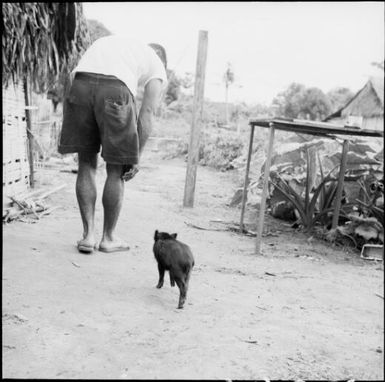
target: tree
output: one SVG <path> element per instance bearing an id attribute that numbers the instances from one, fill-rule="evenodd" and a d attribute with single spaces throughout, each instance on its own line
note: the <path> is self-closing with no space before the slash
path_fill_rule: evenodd
<path id="1" fill-rule="evenodd" d="M 194 77 L 193 73 L 189 72 L 185 72 L 184 77 L 181 77 L 180 79 L 180 83 L 183 88 L 187 90 L 188 89 L 192 87 L 194 83 Z"/>
<path id="2" fill-rule="evenodd" d="M 378 69 L 380 69 L 383 73 L 385 70 L 385 61 L 381 61 L 383 62 L 373 62 L 370 64 Z"/>
<path id="3" fill-rule="evenodd" d="M 320 121 L 327 117 L 330 113 L 331 108 L 330 103 L 328 99 L 324 93 L 319 89 L 315 87 L 311 87 L 306 89 L 301 100 L 300 110 L 302 115 L 307 119 Z"/>
<path id="4" fill-rule="evenodd" d="M 188 89 L 192 87 L 193 83 L 193 74 L 189 72 L 186 72 L 183 77 L 176 74 L 173 70 L 167 69 L 167 73 L 168 83 L 165 96 L 165 102 L 167 106 L 174 101 L 178 100 L 180 96 L 181 92 L 181 88 Z"/>
<path id="5" fill-rule="evenodd" d="M 167 75 L 168 81 L 167 88 L 165 96 L 165 101 L 168 106 L 171 102 L 178 100 L 180 93 L 181 81 L 174 71 L 169 69 L 167 69 Z"/>
<path id="6" fill-rule="evenodd" d="M 330 112 L 330 102 L 324 93 L 319 89 L 315 87 L 307 88 L 302 84 L 296 83 L 292 83 L 287 89 L 279 93 L 273 100 L 272 105 L 276 110 L 278 116 L 289 118 L 298 118 L 314 120 L 321 120 L 327 116 Z"/>
<path id="7" fill-rule="evenodd" d="M 64 94 L 68 81 L 68 77 L 69 75 L 68 71 L 62 71 L 59 76 L 59 80 L 48 89 L 47 98 L 51 100 L 53 104 L 55 112 L 57 107 L 58 103 L 63 101 Z M 111 35 L 111 33 L 100 21 L 89 19 L 91 20 L 86 20 L 86 24 L 89 36 L 89 44 L 91 44 L 98 39 L 105 36 Z"/>
<path id="8" fill-rule="evenodd" d="M 224 74 L 223 81 L 224 79 L 225 87 L 225 103 L 226 107 L 225 112 L 226 124 L 228 124 L 228 93 L 229 87 L 234 81 L 234 74 L 233 69 L 231 63 L 227 63 L 227 68 Z"/>
<path id="9" fill-rule="evenodd" d="M 326 95 L 330 103 L 331 107 L 331 113 L 335 112 L 340 109 L 347 104 L 348 101 L 353 98 L 354 94 L 350 89 L 343 87 L 336 87 L 328 92 Z"/>
<path id="10" fill-rule="evenodd" d="M 281 116 L 287 118 L 298 118 L 300 114 L 301 102 L 303 98 L 303 95 L 306 89 L 304 85 L 297 83 L 292 83 L 287 89 L 281 92 L 273 99 L 272 106 L 276 108 L 276 112 L 277 116 Z"/>
<path id="11" fill-rule="evenodd" d="M 88 21 L 87 19 L 87 24 L 89 31 L 91 42 L 92 43 L 98 39 L 112 34 L 102 23 L 96 20 L 90 19 Z"/>

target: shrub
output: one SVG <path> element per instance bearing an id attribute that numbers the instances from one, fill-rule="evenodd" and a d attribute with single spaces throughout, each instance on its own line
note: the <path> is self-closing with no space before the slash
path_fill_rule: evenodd
<path id="1" fill-rule="evenodd" d="M 213 130 L 209 129 L 202 132 L 199 150 L 199 164 L 203 166 L 208 166 L 223 171 L 229 170 L 234 168 L 233 161 L 240 157 L 244 148 L 244 143 L 241 137 L 232 132 L 225 132 L 218 129 Z M 167 148 L 167 153 L 165 157 L 169 159 L 182 156 L 187 156 L 190 136 L 189 135 L 184 137 L 181 141 L 173 144 L 169 144 Z"/>
<path id="2" fill-rule="evenodd" d="M 222 171 L 233 169 L 232 162 L 239 157 L 242 153 L 244 145 L 243 140 L 238 136 L 234 134 L 225 134 L 220 132 L 212 133 L 204 132 L 200 148 L 200 165 L 209 166 Z"/>

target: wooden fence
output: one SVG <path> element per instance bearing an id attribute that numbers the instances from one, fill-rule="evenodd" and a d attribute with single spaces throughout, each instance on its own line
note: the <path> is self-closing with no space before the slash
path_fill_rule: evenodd
<path id="1" fill-rule="evenodd" d="M 24 92 L 22 84 L 12 85 L 5 89 L 3 87 L 3 180 L 3 195 L 14 195 L 27 190 L 29 185 L 30 177 L 30 173 L 28 157 L 28 144 L 25 105 Z"/>

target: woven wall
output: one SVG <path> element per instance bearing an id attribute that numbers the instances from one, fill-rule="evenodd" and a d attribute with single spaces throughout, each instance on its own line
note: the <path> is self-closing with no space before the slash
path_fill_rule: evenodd
<path id="1" fill-rule="evenodd" d="M 12 85 L 6 89 L 3 88 L 3 156 L 3 196 L 11 196 L 27 190 L 29 186 L 29 177 L 30 173 L 28 157 L 28 146 L 26 126 L 25 101 L 23 88 L 21 84 L 13 86 Z"/>

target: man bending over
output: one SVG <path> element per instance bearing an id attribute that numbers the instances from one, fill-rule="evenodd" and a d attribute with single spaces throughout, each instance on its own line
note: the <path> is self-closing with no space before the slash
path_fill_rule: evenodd
<path id="1" fill-rule="evenodd" d="M 162 91 L 167 83 L 166 70 L 166 53 L 160 45 L 154 44 L 147 45 L 137 41 L 112 35 L 98 39 L 86 51 L 71 75 L 73 79 L 65 98 L 63 110 L 63 123 L 58 151 L 62 154 L 78 152 L 78 173 L 76 183 L 76 193 L 83 225 L 83 238 L 78 241 L 77 247 L 80 252 L 91 253 L 97 246 L 94 221 L 96 196 L 96 184 L 97 156 L 101 146 L 101 155 L 106 163 L 107 176 L 104 187 L 102 201 L 104 212 L 103 235 L 99 245 L 99 251 L 112 252 L 130 249 L 128 244 L 115 236 L 115 229 L 121 209 L 124 193 L 124 182 L 135 176 L 140 156 L 151 131 L 153 115 L 159 105 Z M 138 114 L 135 99 L 138 86 L 145 86 L 142 104 Z"/>

